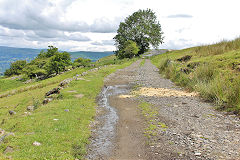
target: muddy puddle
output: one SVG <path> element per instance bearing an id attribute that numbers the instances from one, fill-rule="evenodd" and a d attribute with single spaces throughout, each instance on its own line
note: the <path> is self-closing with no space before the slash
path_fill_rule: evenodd
<path id="1" fill-rule="evenodd" d="M 114 139 L 116 136 L 116 125 L 119 118 L 118 115 L 117 110 L 112 106 L 110 106 L 109 101 L 109 97 L 112 96 L 116 96 L 122 94 L 124 94 L 128 92 L 128 86 L 126 85 L 116 85 L 114 86 L 105 86 L 102 91 L 100 95 L 99 102 L 98 101 L 99 109 L 104 113 L 102 114 L 101 114 L 96 118 L 97 124 L 95 128 L 92 131 L 93 139 L 92 137 L 91 142 L 88 148 L 88 154 L 86 158 L 89 159 L 99 159 L 110 156 L 112 150 L 114 146 L 113 143 Z"/>

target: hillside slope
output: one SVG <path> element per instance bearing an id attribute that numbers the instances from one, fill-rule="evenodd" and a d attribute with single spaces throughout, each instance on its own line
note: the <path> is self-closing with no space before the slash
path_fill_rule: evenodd
<path id="1" fill-rule="evenodd" d="M 211 45 L 195 47 L 186 49 L 168 52 L 151 58 L 152 62 L 160 69 L 160 72 L 173 81 L 178 85 L 185 87 L 190 90 L 197 91 L 205 100 L 216 103 L 219 109 L 224 109 L 228 111 L 232 111 L 237 114 L 240 110 L 240 38 L 230 41 L 224 41 Z"/>

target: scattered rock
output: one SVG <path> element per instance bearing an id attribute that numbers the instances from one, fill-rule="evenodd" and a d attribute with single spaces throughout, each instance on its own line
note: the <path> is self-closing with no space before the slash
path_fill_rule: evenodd
<path id="1" fill-rule="evenodd" d="M 199 152 L 195 152 L 195 154 L 193 155 L 197 156 L 201 156 L 201 153 Z"/>
<path id="2" fill-rule="evenodd" d="M 34 144 L 32 145 L 36 146 L 40 146 L 41 144 L 41 143 L 36 141 L 32 143 Z"/>
<path id="3" fill-rule="evenodd" d="M 45 94 L 46 97 L 51 95 L 54 94 L 59 94 L 60 92 L 60 88 L 58 87 L 56 88 L 54 88 Z"/>
<path id="4" fill-rule="evenodd" d="M 83 78 L 77 78 L 74 80 L 86 80 Z"/>
<path id="5" fill-rule="evenodd" d="M 66 87 L 73 79 L 74 78 L 70 78 L 66 79 L 59 83 L 59 86 L 62 87 Z"/>
<path id="6" fill-rule="evenodd" d="M 0 128 L 0 136 L 3 136 L 5 134 L 5 130 L 4 130 Z"/>
<path id="7" fill-rule="evenodd" d="M 12 147 L 11 146 L 7 146 L 7 147 L 4 152 L 4 154 L 6 154 L 14 151 Z"/>
<path id="8" fill-rule="evenodd" d="M 70 93 L 77 93 L 77 91 L 75 90 L 71 90 L 66 92 Z"/>
<path id="9" fill-rule="evenodd" d="M 192 56 L 187 55 L 182 57 L 178 59 L 177 60 L 177 61 L 182 62 L 186 62 L 190 60 Z"/>
<path id="10" fill-rule="evenodd" d="M 188 64 L 187 63 L 187 67 L 191 69 L 194 69 L 201 63 L 197 62 L 193 62 Z"/>
<path id="11" fill-rule="evenodd" d="M 26 84 L 30 83 L 35 82 L 35 79 L 30 79 L 24 82 L 24 84 Z"/>
<path id="12" fill-rule="evenodd" d="M 81 94 L 80 94 L 73 95 L 77 98 L 81 98 L 85 95 Z"/>
<path id="13" fill-rule="evenodd" d="M 32 115 L 32 113 L 30 112 L 24 112 L 25 115 Z"/>
<path id="14" fill-rule="evenodd" d="M 181 68 L 180 71 L 186 74 L 188 74 L 192 71 L 190 69 L 186 68 Z"/>
<path id="15" fill-rule="evenodd" d="M 68 112 L 69 112 L 69 109 L 66 109 L 63 111 Z"/>
<path id="16" fill-rule="evenodd" d="M 88 72 L 84 72 L 80 75 L 84 76 L 88 74 Z"/>
<path id="17" fill-rule="evenodd" d="M 43 101 L 43 105 L 47 104 L 53 100 L 52 98 L 45 98 Z"/>
<path id="18" fill-rule="evenodd" d="M 240 72 L 240 63 L 232 63 L 232 69 Z"/>
<path id="19" fill-rule="evenodd" d="M 15 111 L 9 110 L 9 114 L 11 115 L 15 115 L 17 113 Z"/>
<path id="20" fill-rule="evenodd" d="M 28 106 L 27 109 L 29 111 L 34 111 L 35 107 L 33 106 Z"/>
<path id="21" fill-rule="evenodd" d="M 60 119 L 53 119 L 54 121 L 58 121 Z"/>

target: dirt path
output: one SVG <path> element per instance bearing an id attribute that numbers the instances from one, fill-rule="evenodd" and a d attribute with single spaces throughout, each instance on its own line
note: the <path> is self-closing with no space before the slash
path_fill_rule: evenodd
<path id="1" fill-rule="evenodd" d="M 238 118 L 232 115 L 227 115 L 223 112 L 217 112 L 212 105 L 204 102 L 194 94 L 187 93 L 177 87 L 169 80 L 163 78 L 159 75 L 158 70 L 155 66 L 151 64 L 150 60 L 146 60 L 144 65 L 140 67 L 140 61 L 135 62 L 130 66 L 106 77 L 105 82 L 106 88 L 115 88 L 115 90 L 123 90 L 118 92 L 109 90 L 108 99 L 109 106 L 116 110 L 116 123 L 113 131 L 109 132 L 101 132 L 110 135 L 104 140 L 112 143 L 102 152 L 96 152 L 105 145 L 99 144 L 92 148 L 92 153 L 99 153 L 88 159 L 168 159 L 240 159 L 239 155 L 240 149 L 240 122 Z M 146 127 L 146 120 L 142 115 L 138 106 L 143 101 L 151 104 L 153 109 L 157 111 L 157 116 L 153 119 L 159 124 L 165 124 L 167 127 L 162 128 L 158 126 L 155 130 L 156 134 L 150 138 L 145 138 L 144 133 Z M 138 96 L 132 97 L 131 90 L 136 85 L 140 86 L 137 92 Z M 106 121 L 100 119 L 97 126 L 102 126 Z M 126 98 L 120 98 L 119 95 L 131 95 Z M 110 111 L 106 110 L 101 112 L 103 116 Z M 102 139 L 95 137 L 95 139 Z"/>

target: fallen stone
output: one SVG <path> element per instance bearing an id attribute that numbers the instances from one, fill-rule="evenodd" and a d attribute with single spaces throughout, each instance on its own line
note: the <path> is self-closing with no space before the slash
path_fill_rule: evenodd
<path id="1" fill-rule="evenodd" d="M 8 146 L 7 147 L 4 152 L 4 154 L 6 154 L 14 151 L 12 147 Z"/>
<path id="2" fill-rule="evenodd" d="M 80 94 L 73 95 L 77 98 L 81 98 L 85 95 L 81 94 Z"/>
<path id="3" fill-rule="evenodd" d="M 54 88 L 45 94 L 46 97 L 51 95 L 54 94 L 59 94 L 60 92 L 60 88 L 58 87 L 56 88 Z"/>
<path id="4" fill-rule="evenodd" d="M 69 109 L 66 109 L 63 111 L 68 112 L 69 112 Z"/>
<path id="5" fill-rule="evenodd" d="M 30 112 L 24 112 L 25 115 L 32 115 L 32 113 Z"/>
<path id="6" fill-rule="evenodd" d="M 77 91 L 75 90 L 71 90 L 66 92 L 70 93 L 77 93 Z"/>
<path id="7" fill-rule="evenodd" d="M 199 152 L 195 152 L 194 156 L 195 155 L 196 156 L 200 156 L 202 154 Z"/>
<path id="8" fill-rule="evenodd" d="M 11 115 L 15 115 L 17 113 L 15 111 L 9 110 L 9 114 Z"/>
<path id="9" fill-rule="evenodd" d="M 40 146 L 41 144 L 41 143 L 36 141 L 32 143 L 34 144 L 32 145 L 36 146 Z"/>
<path id="10" fill-rule="evenodd" d="M 87 72 L 84 72 L 80 75 L 84 76 L 88 74 Z"/>
<path id="11" fill-rule="evenodd" d="M 177 61 L 182 62 L 186 62 L 190 60 L 192 56 L 187 55 L 182 57 L 178 59 L 177 60 Z"/>
<path id="12" fill-rule="evenodd" d="M 29 111 L 34 111 L 35 107 L 33 106 L 28 106 L 27 109 Z"/>
<path id="13" fill-rule="evenodd" d="M 0 136 L 1 136 L 5 134 L 5 130 L 4 130 L 0 128 Z"/>
<path id="14" fill-rule="evenodd" d="M 47 104 L 53 100 L 52 98 L 45 98 L 43 101 L 44 106 L 46 104 Z"/>

